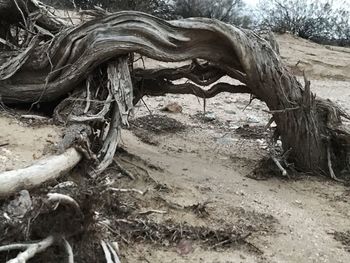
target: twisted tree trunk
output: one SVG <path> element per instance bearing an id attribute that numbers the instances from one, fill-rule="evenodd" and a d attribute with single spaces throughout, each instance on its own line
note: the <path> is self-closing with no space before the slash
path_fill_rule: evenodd
<path id="1" fill-rule="evenodd" d="M 304 88 L 284 65 L 278 54 L 267 41 L 251 31 L 242 29 L 214 20 L 199 18 L 171 21 L 167 22 L 144 13 L 127 11 L 113 14 L 93 20 L 76 27 L 66 28 L 57 33 L 48 27 L 42 26 L 53 34 L 50 38 L 39 30 L 26 39 L 25 44 L 14 42 L 10 39 L 4 39 L 19 49 L 0 51 L 0 95 L 4 103 L 32 103 L 62 99 L 56 112 L 59 117 L 66 107 L 72 107 L 72 100 L 63 99 L 73 91 L 75 97 L 83 100 L 90 97 L 91 89 L 100 92 L 97 99 L 105 102 L 103 114 L 99 107 L 87 107 L 81 103 L 73 107 L 87 110 L 79 110 L 74 117 L 81 117 L 95 129 L 103 130 L 103 124 L 96 125 L 91 116 L 113 119 L 113 107 L 109 107 L 111 91 L 106 82 L 108 78 L 106 68 L 109 61 L 135 52 L 159 61 L 176 62 L 192 60 L 192 64 L 182 68 L 162 70 L 135 70 L 132 75 L 135 103 L 144 95 L 157 95 L 169 93 L 187 93 L 206 98 L 214 96 L 220 92 L 241 93 L 248 93 L 265 102 L 270 110 L 282 141 L 284 150 L 289 152 L 288 161 L 294 164 L 296 168 L 306 172 L 330 174 L 334 178 L 334 173 L 349 168 L 350 135 L 348 130 L 342 126 L 341 117 L 350 117 L 329 101 L 317 98 L 310 92 L 310 84 L 307 80 Z M 242 85 L 234 85 L 217 82 L 221 76 L 227 76 L 240 81 Z M 177 85 L 172 82 L 182 78 L 190 79 L 192 83 Z M 100 86 L 90 87 L 98 77 L 105 91 L 101 93 Z M 210 89 L 204 90 L 200 86 L 208 86 L 215 83 Z M 72 122 L 78 118 L 66 118 Z M 197 59 L 206 60 L 201 64 Z M 91 151 L 99 152 L 100 148 Z M 34 23 L 28 19 L 28 24 Z M 0 15 L 2 5 L 0 1 Z"/>

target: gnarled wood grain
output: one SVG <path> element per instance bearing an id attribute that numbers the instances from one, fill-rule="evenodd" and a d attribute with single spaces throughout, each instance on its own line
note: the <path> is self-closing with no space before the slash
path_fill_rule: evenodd
<path id="1" fill-rule="evenodd" d="M 32 49 L 19 51 L 18 58 L 25 52 L 28 57 L 24 63 L 20 63 L 14 58 L 5 53 L 0 53 L 0 61 L 6 63 L 1 72 L 14 72 L 14 74 L 3 74 L 0 83 L 0 95 L 5 103 L 48 101 L 57 99 L 78 88 L 93 71 L 101 67 L 109 60 L 135 52 L 160 61 L 173 62 L 202 59 L 208 62 L 211 68 L 209 72 L 199 71 L 195 65 L 189 72 L 183 69 L 153 72 L 137 72 L 134 89 L 138 89 L 140 80 L 147 84 L 162 83 L 166 85 L 144 85 L 143 90 L 135 91 L 135 96 L 163 94 L 168 92 L 181 93 L 190 93 L 203 97 L 210 97 L 222 91 L 233 92 L 241 91 L 249 93 L 265 102 L 271 111 L 283 144 L 284 149 L 290 151 L 289 160 L 296 168 L 317 173 L 327 173 L 329 160 L 327 150 L 332 149 L 331 159 L 335 162 L 340 148 L 346 158 L 341 162 L 337 162 L 337 171 L 348 167 L 349 144 L 339 143 L 339 133 L 348 138 L 349 134 L 341 127 L 341 111 L 336 107 L 316 98 L 310 91 L 310 83 L 306 82 L 304 88 L 284 65 L 277 52 L 278 50 L 252 31 L 242 29 L 215 20 L 196 18 L 173 21 L 168 22 L 140 12 L 125 11 L 109 15 L 60 32 L 51 40 L 42 42 Z M 226 75 L 241 81 L 242 85 L 237 86 L 225 84 L 218 84 L 208 91 L 203 91 L 197 86 L 184 85 L 180 86 L 173 85 L 172 80 L 182 76 L 192 80 L 199 85 L 206 85 L 220 75 Z M 198 79 L 198 74 L 206 79 Z"/>

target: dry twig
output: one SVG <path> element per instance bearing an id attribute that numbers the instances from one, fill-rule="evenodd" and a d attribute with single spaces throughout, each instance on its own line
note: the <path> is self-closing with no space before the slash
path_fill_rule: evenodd
<path id="1" fill-rule="evenodd" d="M 271 158 L 274 162 L 276 165 L 280 170 L 283 176 L 288 176 L 288 174 L 285 168 L 282 166 L 277 158 L 273 156 L 271 156 Z"/>
<path id="2" fill-rule="evenodd" d="M 148 188 L 146 191 L 142 191 L 134 188 L 127 189 L 121 188 L 111 188 L 113 187 L 109 188 L 108 189 L 115 192 L 134 192 L 139 194 L 144 195 L 148 192 Z"/>
<path id="3" fill-rule="evenodd" d="M 24 250 L 24 251 L 18 254 L 15 258 L 8 261 L 6 262 L 9 263 L 24 263 L 35 256 L 38 253 L 45 251 L 48 247 L 52 246 L 55 241 L 55 240 L 54 236 L 48 236 L 48 237 L 39 242 L 24 244 L 13 244 L 0 247 L 0 251 L 18 250 L 19 249 Z"/>

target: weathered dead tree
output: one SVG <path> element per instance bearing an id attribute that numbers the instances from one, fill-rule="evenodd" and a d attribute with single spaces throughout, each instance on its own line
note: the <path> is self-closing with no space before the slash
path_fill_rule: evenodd
<path id="1" fill-rule="evenodd" d="M 67 25 L 64 20 L 56 17 L 52 9 L 35 0 L 0 0 L 0 103 L 8 105 L 27 104 L 32 106 L 44 102 L 56 102 L 53 119 L 59 124 L 67 127 L 57 155 L 41 161 L 27 168 L 0 173 L 0 199 L 20 190 L 40 186 L 43 182 L 56 178 L 71 169 L 83 158 L 88 166 L 88 173 L 94 177 L 102 173 L 112 162 L 118 143 L 122 125 L 128 125 L 128 117 L 133 107 L 144 95 L 163 95 L 168 93 L 191 94 L 204 98 L 210 98 L 222 92 L 235 93 L 246 93 L 266 103 L 277 126 L 276 136 L 281 138 L 287 161 L 300 171 L 326 174 L 332 177 L 350 166 L 350 132 L 342 124 L 342 118 L 350 117 L 330 101 L 317 98 L 310 90 L 310 82 L 305 79 L 305 86 L 301 85 L 283 64 L 278 54 L 278 46 L 273 41 L 268 42 L 251 31 L 242 29 L 214 20 L 199 18 L 167 22 L 141 12 L 123 12 L 101 16 L 101 9 L 97 18 L 75 27 Z M 43 210 L 34 211 L 36 222 L 38 214 L 42 214 L 42 220 L 50 227 L 37 242 L 24 243 L 1 246 L 0 251 L 18 250 L 24 251 L 8 262 L 23 262 L 52 246 L 61 245 L 65 249 L 69 262 L 74 262 L 74 251 L 66 239 L 80 233 L 85 215 L 74 197 L 74 190 L 70 196 L 59 192 L 50 192 L 47 196 Z M 160 61 L 173 62 L 190 62 L 186 66 L 168 69 L 134 69 L 134 53 Z M 119 262 L 117 251 L 111 244 L 102 240 L 101 245 L 107 262 Z M 224 76 L 240 81 L 239 86 L 219 81 Z M 286 175 L 286 170 L 274 155 L 273 160 Z M 179 85 L 175 80 L 184 79 L 191 81 Z M 64 227 L 54 229 L 58 222 L 64 222 Z M 110 190 L 126 191 L 135 190 L 111 188 L 105 185 Z M 24 198 L 29 196 L 29 192 L 21 191 Z M 19 239 L 8 239 L 9 244 Z M 61 189 L 54 187 L 53 191 Z"/>
<path id="2" fill-rule="evenodd" d="M 91 174 L 99 174 L 111 163 L 117 144 L 121 123 L 127 124 L 127 116 L 132 108 L 132 100 L 135 104 L 143 95 L 160 95 L 170 93 L 193 94 L 200 97 L 209 98 L 221 92 L 238 93 L 247 93 L 266 103 L 274 120 L 285 151 L 288 151 L 288 161 L 298 170 L 320 174 L 328 174 L 334 178 L 336 173 L 349 168 L 350 152 L 350 133 L 342 124 L 342 117 L 350 117 L 330 101 L 317 98 L 310 90 L 310 82 L 305 79 L 305 86 L 301 85 L 282 62 L 278 54 L 271 45 L 252 31 L 242 29 L 214 20 L 199 18 L 167 22 L 152 16 L 138 12 L 120 12 L 90 21 L 75 27 L 69 27 L 50 13 L 48 8 L 36 1 L 22 1 L 0 0 L 1 25 L 7 25 L 1 29 L 0 74 L 0 95 L 3 103 L 8 104 L 29 103 L 33 104 L 61 100 L 55 111 L 55 120 L 68 125 L 73 133 L 67 135 L 61 150 L 74 146 L 91 162 Z M 188 66 L 172 69 L 148 70 L 133 70 L 133 56 L 134 52 L 159 61 L 174 62 L 192 61 Z M 239 86 L 218 81 L 223 75 L 242 82 Z M 191 83 L 175 84 L 174 81 L 183 78 L 189 79 Z M 6 14 L 11 10 L 11 18 Z M 202 89 L 206 86 L 212 86 L 208 89 Z"/>

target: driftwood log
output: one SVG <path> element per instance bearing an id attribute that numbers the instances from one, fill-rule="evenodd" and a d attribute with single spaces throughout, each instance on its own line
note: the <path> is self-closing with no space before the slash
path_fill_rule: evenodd
<path id="1" fill-rule="evenodd" d="M 10 105 L 24 103 L 34 104 L 54 101 L 59 102 L 54 114 L 56 121 L 69 125 L 88 125 L 91 129 L 83 138 L 74 136 L 65 148 L 76 146 L 82 151 L 85 157 L 91 161 L 92 173 L 99 174 L 112 162 L 121 123 L 127 124 L 127 116 L 135 103 L 145 95 L 160 95 L 171 93 L 192 94 L 204 98 L 210 98 L 221 92 L 236 93 L 246 93 L 266 103 L 277 126 L 277 132 L 281 139 L 284 151 L 288 153 L 287 160 L 295 169 L 316 174 L 326 174 L 334 178 L 336 174 L 349 168 L 350 158 L 350 133 L 342 124 L 342 118 L 350 118 L 347 114 L 330 101 L 317 98 L 310 90 L 310 83 L 305 77 L 305 85 L 301 84 L 284 65 L 275 47 L 252 31 L 246 30 L 211 19 L 197 18 L 172 21 L 165 21 L 143 13 L 128 11 L 111 14 L 87 22 L 78 26 L 69 26 L 51 13 L 49 8 L 35 0 L 28 1 L 18 0 L 0 0 L 0 95 L 2 103 Z M 133 62 L 134 53 L 164 62 L 177 62 L 192 61 L 186 66 L 169 69 L 133 69 Z M 225 75 L 242 83 L 235 85 L 218 81 Z M 175 84 L 174 81 L 183 78 L 190 80 L 184 84 Z"/>

